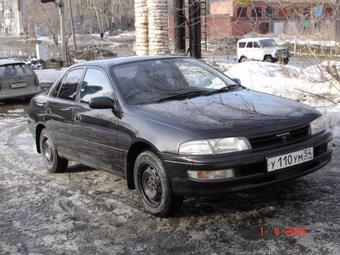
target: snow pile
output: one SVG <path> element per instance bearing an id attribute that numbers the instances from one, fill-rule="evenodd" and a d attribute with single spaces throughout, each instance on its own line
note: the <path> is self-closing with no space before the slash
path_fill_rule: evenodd
<path id="1" fill-rule="evenodd" d="M 314 65 L 304 68 L 274 64 L 263 62 L 246 62 L 231 66 L 225 73 L 231 77 L 239 78 L 244 86 L 251 89 L 292 99 L 309 105 L 315 107 L 326 114 L 330 126 L 333 128 L 335 135 L 340 137 L 340 86 L 339 82 L 340 66 L 340 62 L 325 62 L 319 65 Z"/>

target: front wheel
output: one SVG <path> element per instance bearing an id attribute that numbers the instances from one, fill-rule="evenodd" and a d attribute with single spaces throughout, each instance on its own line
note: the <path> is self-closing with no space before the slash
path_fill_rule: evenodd
<path id="1" fill-rule="evenodd" d="M 274 62 L 274 60 L 272 56 L 266 56 L 264 59 L 265 62 L 272 63 Z"/>
<path id="2" fill-rule="evenodd" d="M 286 65 L 289 63 L 289 58 L 284 58 L 282 61 L 283 64 Z"/>
<path id="3" fill-rule="evenodd" d="M 174 214 L 179 210 L 181 206 L 183 201 L 183 197 L 174 194 L 168 177 L 161 161 L 157 155 L 150 151 L 144 151 L 137 157 L 134 168 L 134 180 L 136 188 L 139 194 L 142 199 L 143 205 L 146 211 L 151 214 L 160 217 L 165 217 L 170 216 Z"/>
<path id="4" fill-rule="evenodd" d="M 43 160 L 44 164 L 47 168 L 48 172 L 53 173 L 62 172 L 67 169 L 68 164 L 68 160 L 61 157 L 60 157 L 50 136 L 47 130 L 48 129 L 43 129 L 40 136 L 40 147 Z"/>

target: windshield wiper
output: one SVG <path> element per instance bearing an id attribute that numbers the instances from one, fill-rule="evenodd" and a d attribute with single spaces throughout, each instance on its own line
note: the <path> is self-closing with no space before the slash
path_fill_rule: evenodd
<path id="1" fill-rule="evenodd" d="M 168 94 L 167 96 L 163 97 L 159 98 L 161 99 L 156 100 L 156 103 L 165 102 L 163 101 L 177 100 L 181 100 L 198 96 L 203 95 L 205 95 L 206 91 L 200 90 L 191 90 L 193 91 L 181 92 L 183 93 Z"/>
<path id="2" fill-rule="evenodd" d="M 233 85 L 229 85 L 226 87 L 221 88 L 216 90 L 210 91 L 204 94 L 204 96 L 209 96 L 215 94 L 226 92 L 236 89 L 240 87 L 240 85 L 236 84 L 231 84 Z"/>

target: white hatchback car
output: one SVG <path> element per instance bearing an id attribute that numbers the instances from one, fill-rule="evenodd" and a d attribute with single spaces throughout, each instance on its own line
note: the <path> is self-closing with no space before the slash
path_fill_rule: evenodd
<path id="1" fill-rule="evenodd" d="M 285 64 L 288 64 L 290 55 L 289 49 L 279 47 L 274 39 L 268 38 L 245 38 L 247 39 L 242 39 L 238 41 L 237 46 L 237 56 L 238 62 L 244 62 L 248 60 L 254 60 L 270 62 L 274 63 L 279 61 Z"/>

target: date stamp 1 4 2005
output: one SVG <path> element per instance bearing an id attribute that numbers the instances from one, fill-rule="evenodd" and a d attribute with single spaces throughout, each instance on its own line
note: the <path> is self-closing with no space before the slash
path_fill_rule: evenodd
<path id="1" fill-rule="evenodd" d="M 259 234 L 261 238 L 265 237 L 268 233 L 272 233 L 277 237 L 302 237 L 307 236 L 308 232 L 308 230 L 304 227 L 295 227 L 281 228 L 276 226 L 267 228 L 263 226 L 262 225 L 259 229 Z"/>

